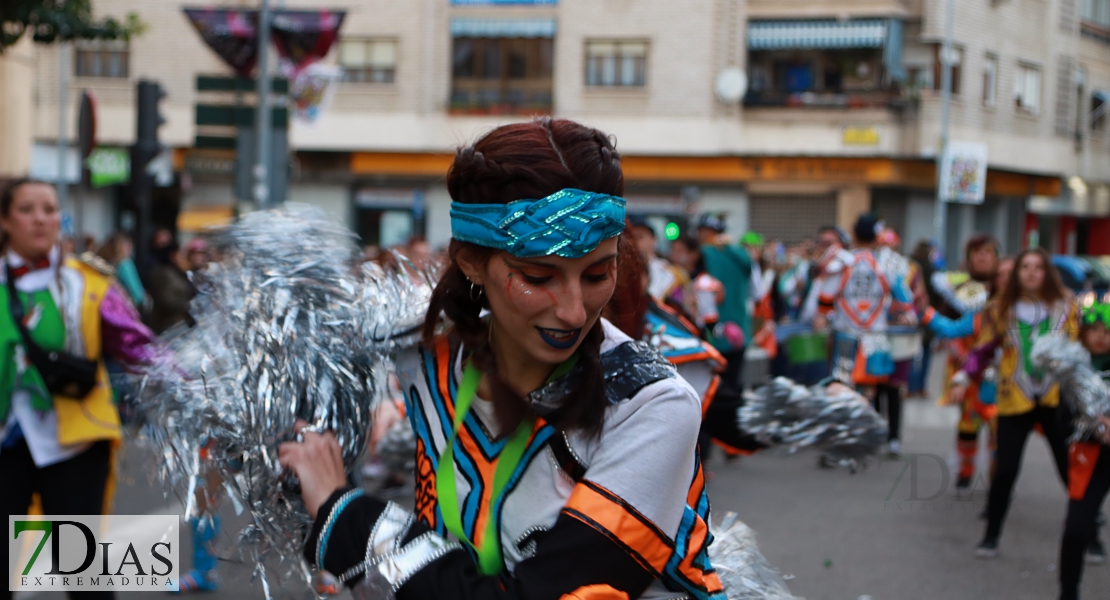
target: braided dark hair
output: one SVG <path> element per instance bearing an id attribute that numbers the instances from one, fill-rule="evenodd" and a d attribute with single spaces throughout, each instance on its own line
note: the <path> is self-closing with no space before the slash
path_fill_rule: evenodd
<path id="1" fill-rule="evenodd" d="M 601 132 L 569 120 L 542 118 L 531 121 L 498 127 L 470 146 L 459 148 L 447 175 L 447 188 L 453 201 L 461 203 L 507 203 L 522 199 L 540 199 L 566 188 L 623 196 L 624 182 L 619 156 L 611 139 Z M 459 252 L 465 250 L 475 262 L 483 264 L 498 251 L 453 239 L 448 249 L 449 263 L 433 293 L 423 329 L 425 346 L 433 347 L 442 314 L 452 325 L 447 335 L 453 336 L 467 348 L 476 367 L 492 377 L 493 402 L 499 425 L 507 432 L 516 427 L 529 409 L 514 391 L 497 376 L 496 360 L 489 345 L 489 330 L 480 317 L 481 309 L 488 308 L 484 295 L 472 299 L 470 283 L 458 263 Z M 578 429 L 590 436 L 600 433 L 607 403 L 604 380 L 599 354 L 604 336 L 600 319 L 583 338 L 578 353 L 585 374 L 570 401 L 547 419 L 562 430 Z"/>

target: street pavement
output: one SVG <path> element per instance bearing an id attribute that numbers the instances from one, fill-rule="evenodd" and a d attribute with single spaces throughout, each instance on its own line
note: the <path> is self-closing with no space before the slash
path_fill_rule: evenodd
<path id="1" fill-rule="evenodd" d="M 986 480 L 976 481 L 972 496 L 958 499 L 952 491 L 956 410 L 933 406 L 931 401 L 911 401 L 908 406 L 902 456 L 853 475 L 844 470 L 817 469 L 815 453 L 805 452 L 793 456 L 765 453 L 728 464 L 719 458 L 709 466 L 714 475 L 709 487 L 714 515 L 734 510 L 757 534 L 760 547 L 769 562 L 780 570 L 794 594 L 812 600 L 977 600 L 981 599 L 1050 600 L 1057 598 L 1057 563 L 1067 498 L 1055 471 L 1044 438 L 1034 434 L 1027 445 L 1023 467 L 1000 543 L 1000 557 L 988 561 L 973 556 L 986 524 L 978 517 L 985 504 Z M 1087 566 L 1082 589 L 1086 600 L 1110 599 L 1110 566 Z"/>
<path id="2" fill-rule="evenodd" d="M 902 457 L 882 460 L 869 469 L 852 475 L 845 469 L 818 469 L 816 453 L 767 452 L 728 463 L 719 455 L 709 461 L 709 490 L 715 516 L 733 510 L 756 531 L 763 554 L 781 571 L 794 594 L 809 600 L 1050 600 L 1057 597 L 1057 559 L 1067 496 L 1054 470 L 1044 439 L 1036 434 L 1030 439 L 997 559 L 986 561 L 973 557 L 985 523 L 978 517 L 985 504 L 986 481 L 979 478 L 970 497 L 958 498 L 952 493 L 956 409 L 936 407 L 931 401 L 917 400 L 907 402 Z M 180 513 L 181 502 L 163 496 L 150 455 L 130 443 L 123 454 L 122 474 L 114 509 L 115 514 Z M 221 588 L 202 597 L 213 600 L 263 600 L 261 583 L 251 580 L 252 567 L 233 557 L 236 544 L 225 536 L 221 543 Z M 1084 599 L 1110 599 L 1110 566 L 1087 566 L 1083 583 Z M 272 587 L 276 598 L 311 598 L 303 586 L 294 582 Z M 17 600 L 62 600 L 62 593 L 19 594 Z M 223 508 L 225 523 L 244 523 L 225 501 Z M 191 564 L 188 534 L 182 533 L 182 556 L 186 565 Z"/>

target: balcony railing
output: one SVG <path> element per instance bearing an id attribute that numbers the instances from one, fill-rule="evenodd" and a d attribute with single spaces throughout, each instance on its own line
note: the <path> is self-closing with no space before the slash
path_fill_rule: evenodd
<path id="1" fill-rule="evenodd" d="M 840 108 L 844 109 L 885 108 L 900 109 L 905 107 L 910 100 L 897 92 L 889 91 L 848 92 L 841 93 L 813 92 L 790 93 L 771 91 L 753 91 L 748 92 L 743 104 L 747 107 L 819 108 Z"/>
<path id="2" fill-rule="evenodd" d="M 533 86 L 523 87 L 480 86 L 472 85 L 461 86 L 456 85 L 452 91 L 450 102 L 450 113 L 455 114 L 491 115 L 510 114 L 546 115 L 551 114 L 553 107 L 553 93 L 551 89 L 537 89 Z"/>

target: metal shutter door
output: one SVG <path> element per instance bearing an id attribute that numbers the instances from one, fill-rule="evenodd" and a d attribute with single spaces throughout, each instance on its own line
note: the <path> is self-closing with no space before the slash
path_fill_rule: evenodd
<path id="1" fill-rule="evenodd" d="M 787 243 L 796 243 L 805 238 L 815 238 L 821 226 L 836 225 L 836 194 L 824 194 L 822 195 L 760 195 L 751 197 L 751 230 L 761 234 L 765 240 L 775 240 Z"/>

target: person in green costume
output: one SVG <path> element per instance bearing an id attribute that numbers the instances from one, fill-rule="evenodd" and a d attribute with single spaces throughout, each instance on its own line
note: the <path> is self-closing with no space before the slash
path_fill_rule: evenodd
<path id="1" fill-rule="evenodd" d="M 724 234 L 725 229 L 723 220 L 717 215 L 705 215 L 699 220 L 697 229 L 701 253 L 707 273 L 722 283 L 724 287 L 724 299 L 718 303 L 718 321 L 708 334 L 709 340 L 726 359 L 728 366 L 722 376 L 722 385 L 727 385 L 739 391 L 743 386 L 742 378 L 746 343 L 751 337 L 751 317 L 749 306 L 752 271 L 752 261 L 748 253 L 734 246 Z"/>
<path id="2" fill-rule="evenodd" d="M 105 354 L 128 365 L 149 361 L 152 334 L 142 323 L 122 288 L 116 283 L 107 264 L 91 255 L 78 259 L 64 255 L 59 244 L 60 214 L 56 192 L 51 184 L 25 179 L 13 182 L 0 195 L 0 228 L 4 235 L 4 252 L 0 257 L 0 483 L 0 512 L 6 515 L 27 515 L 35 496 L 44 515 L 105 515 L 112 494 L 113 453 L 121 438 L 120 420 L 104 364 Z M 51 389 L 80 394 L 80 387 L 49 385 L 27 351 L 31 343 L 50 353 L 66 353 L 96 364 L 95 384 L 83 397 L 70 397 Z M 112 598 L 112 592 L 79 592 L 83 598 Z M 5 585 L 3 599 L 13 597 Z M 19 325 L 14 317 L 23 313 Z"/>
<path id="3" fill-rule="evenodd" d="M 1110 491 L 1110 414 L 1102 417 L 1101 435 L 1093 435 L 1072 442 L 1069 447 L 1069 473 L 1072 479 L 1069 486 L 1069 502 L 1061 544 L 1060 565 L 1060 600 L 1078 600 L 1085 553 L 1087 562 L 1098 564 L 1106 562 L 1106 551 L 1099 535 L 1099 511 Z M 1100 373 L 1105 383 L 1110 381 L 1110 304 L 1096 303 L 1084 311 L 1080 332 L 1080 341 L 1090 354 L 1092 370 Z"/>

